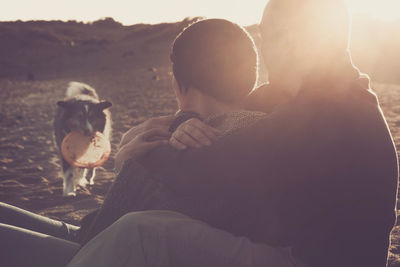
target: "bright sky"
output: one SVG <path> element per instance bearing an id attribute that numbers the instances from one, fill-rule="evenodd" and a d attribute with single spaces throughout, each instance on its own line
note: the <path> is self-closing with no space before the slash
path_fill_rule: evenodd
<path id="1" fill-rule="evenodd" d="M 223 18 L 231 20 L 243 25 L 247 25 L 259 23 L 267 0 L 168 0 L 107 0 L 1 0 L 0 17 L 0 21 L 25 20 L 75 20 L 87 22 L 97 20 L 104 17 L 112 17 L 116 20 L 121 22 L 125 25 L 130 25 L 138 23 L 149 23 L 153 24 L 163 22 L 170 22 L 179 21 L 186 17 L 203 16 L 210 18 Z M 400 19 L 400 0 L 347 0 L 350 10 L 354 13 L 364 13 L 369 14 L 378 18 L 391 20 L 396 19 Z"/>

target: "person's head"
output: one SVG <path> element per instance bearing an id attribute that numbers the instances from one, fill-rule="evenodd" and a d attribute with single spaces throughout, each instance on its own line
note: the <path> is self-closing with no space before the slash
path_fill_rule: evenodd
<path id="1" fill-rule="evenodd" d="M 260 27 L 263 40 L 262 47 L 262 51 L 267 68 L 271 79 L 280 79 L 283 73 L 296 72 L 301 75 L 306 75 L 316 70 L 320 69 L 329 68 L 332 62 L 345 59 L 348 51 L 350 20 L 349 15 L 344 0 L 270 0 L 266 6 Z"/>
<path id="2" fill-rule="evenodd" d="M 178 102 L 183 100 L 189 95 L 194 92 L 199 95 L 203 95 L 222 103 L 232 105 L 241 102 L 250 92 L 255 86 L 257 79 L 257 70 L 258 64 L 257 57 L 257 53 L 252 39 L 246 31 L 238 25 L 223 19 L 206 19 L 194 23 L 187 27 L 178 35 L 174 41 L 170 58 L 172 62 L 173 73 L 176 81 L 176 93 L 178 98 Z"/>

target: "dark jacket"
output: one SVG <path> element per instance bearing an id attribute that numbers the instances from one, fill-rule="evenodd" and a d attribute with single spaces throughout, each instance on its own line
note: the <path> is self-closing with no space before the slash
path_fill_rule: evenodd
<path id="1" fill-rule="evenodd" d="M 221 200 L 224 204 L 227 219 L 224 225 L 213 221 L 209 223 L 238 235 L 246 236 L 254 241 L 283 246 L 292 246 L 295 254 L 311 266 L 354 266 L 367 267 L 386 266 L 390 232 L 395 223 L 395 211 L 398 171 L 398 165 L 395 147 L 375 94 L 369 88 L 369 80 L 365 78 L 335 78 L 306 82 L 296 97 L 275 102 L 270 115 L 253 125 L 221 139 L 210 147 L 182 152 L 177 152 L 167 148 L 157 149 L 142 162 L 153 174 L 168 177 L 163 183 L 176 194 L 201 199 Z M 269 86 L 264 86 L 255 91 L 249 99 L 249 107 L 263 111 L 263 96 L 267 102 Z M 278 216 L 271 220 L 271 210 Z M 271 111 L 269 104 L 265 111 Z"/>

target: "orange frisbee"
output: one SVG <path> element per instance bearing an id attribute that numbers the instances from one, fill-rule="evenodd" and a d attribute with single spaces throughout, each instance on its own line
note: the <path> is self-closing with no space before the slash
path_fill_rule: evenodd
<path id="1" fill-rule="evenodd" d="M 65 160 L 70 164 L 75 167 L 88 168 L 92 168 L 97 167 L 103 165 L 108 158 L 110 154 L 111 150 L 111 146 L 110 141 L 106 139 L 104 135 L 100 132 L 95 133 L 94 137 L 85 136 L 81 133 L 77 131 L 73 131 L 66 135 L 61 145 L 61 153 Z"/>

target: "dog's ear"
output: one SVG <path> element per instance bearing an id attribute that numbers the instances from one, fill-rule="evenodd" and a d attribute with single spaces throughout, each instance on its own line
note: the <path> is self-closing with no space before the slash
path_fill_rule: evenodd
<path id="1" fill-rule="evenodd" d="M 95 105 L 102 110 L 109 108 L 112 106 L 112 103 L 108 101 L 103 101 L 97 104 Z"/>
<path id="2" fill-rule="evenodd" d="M 68 106 L 68 102 L 64 101 L 59 101 L 58 100 L 57 105 L 63 108 L 68 108 L 69 104 Z"/>

